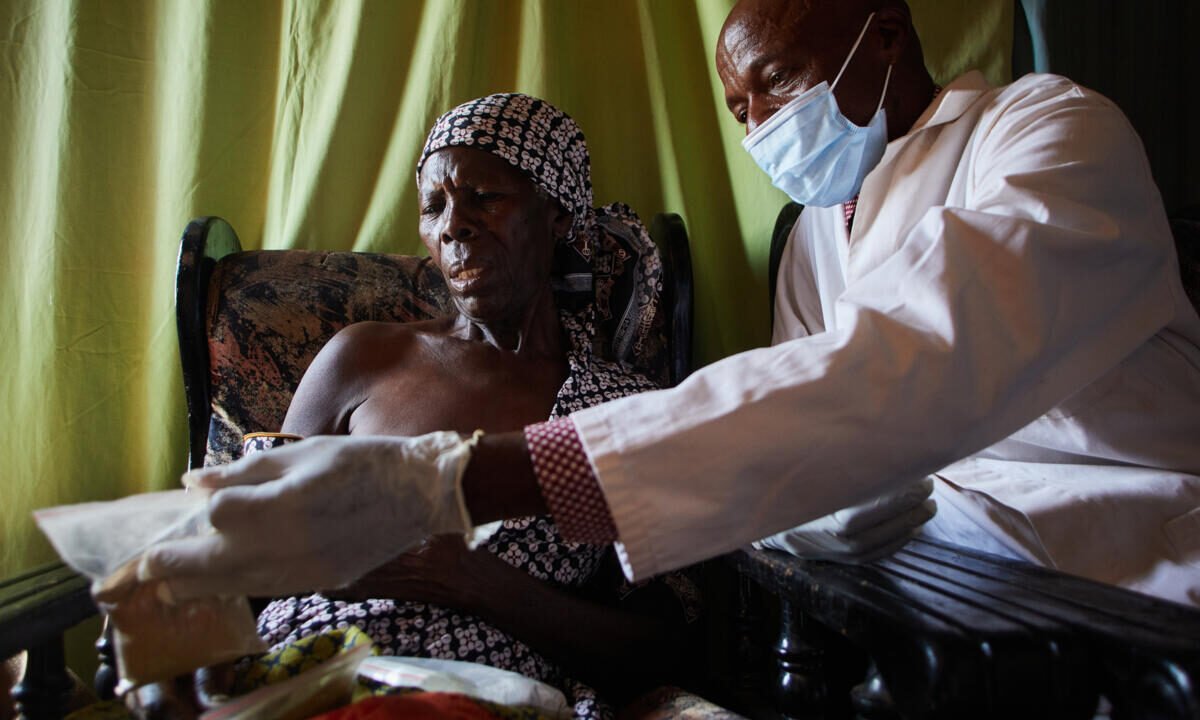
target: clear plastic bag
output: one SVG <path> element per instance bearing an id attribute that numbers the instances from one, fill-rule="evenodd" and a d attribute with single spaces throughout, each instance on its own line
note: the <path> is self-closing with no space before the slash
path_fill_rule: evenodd
<path id="1" fill-rule="evenodd" d="M 157 542 L 192 537 L 214 532 L 208 519 L 208 494 L 183 490 L 135 495 L 115 501 L 69 505 L 35 511 L 35 520 L 66 563 L 92 580 L 92 593 L 101 609 L 111 617 L 120 681 L 118 692 L 145 683 L 167 680 L 203 667 L 266 649 L 256 632 L 253 614 L 246 597 L 216 597 L 176 602 L 161 582 L 138 582 L 136 571 L 142 554 Z"/>
<path id="2" fill-rule="evenodd" d="M 351 699 L 355 684 L 356 668 L 370 654 L 370 643 L 348 649 L 287 680 L 267 685 L 232 700 L 218 708 L 201 716 L 201 720 L 252 720 L 258 718 L 272 718 L 276 720 L 299 720 L 347 704 Z"/>
<path id="3" fill-rule="evenodd" d="M 562 692 L 547 684 L 510 671 L 471 662 L 417 657 L 375 656 L 366 658 L 358 667 L 358 674 L 368 679 L 396 687 L 408 687 L 437 692 L 453 692 L 504 705 L 515 705 L 533 708 L 552 718 L 571 718 L 572 709 Z"/>

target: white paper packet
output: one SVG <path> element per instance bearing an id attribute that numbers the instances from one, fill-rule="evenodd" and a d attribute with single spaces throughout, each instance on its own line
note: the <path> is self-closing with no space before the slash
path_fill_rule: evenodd
<path id="1" fill-rule="evenodd" d="M 92 594 L 112 623 L 120 678 L 118 692 L 146 683 L 167 680 L 205 666 L 262 651 L 266 648 L 256 632 L 253 614 L 246 597 L 217 597 L 175 602 L 162 582 L 138 582 L 136 571 L 142 554 L 156 543 L 214 533 L 208 517 L 208 493 L 179 490 L 135 495 L 113 501 L 60 506 L 34 511 L 35 520 L 66 564 L 92 579 Z"/>

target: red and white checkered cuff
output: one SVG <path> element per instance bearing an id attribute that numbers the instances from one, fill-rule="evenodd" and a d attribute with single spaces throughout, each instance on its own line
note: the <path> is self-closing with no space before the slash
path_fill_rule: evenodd
<path id="1" fill-rule="evenodd" d="M 599 483 L 587 458 L 573 422 L 566 417 L 524 427 L 524 432 L 536 476 L 543 496 L 559 531 L 565 541 L 595 544 L 608 544 L 617 540 L 617 531 Z"/>

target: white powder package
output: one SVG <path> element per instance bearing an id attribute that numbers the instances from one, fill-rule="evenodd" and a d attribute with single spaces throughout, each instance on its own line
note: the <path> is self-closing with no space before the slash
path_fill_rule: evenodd
<path id="1" fill-rule="evenodd" d="M 266 648 L 256 633 L 253 615 L 246 597 L 212 597 L 176 602 L 162 582 L 138 582 L 136 570 L 142 555 L 157 543 L 215 533 L 208 519 L 208 493 L 179 490 L 134 495 L 114 501 L 73 504 L 34 511 L 35 520 L 66 564 L 91 579 L 93 596 L 112 624 L 120 678 L 119 692 L 150 682 L 166 681 L 199 668 L 262 651 Z"/>

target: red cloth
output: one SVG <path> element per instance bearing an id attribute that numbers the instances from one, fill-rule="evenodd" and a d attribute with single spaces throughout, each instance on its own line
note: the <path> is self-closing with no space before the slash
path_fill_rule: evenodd
<path id="1" fill-rule="evenodd" d="M 497 720 L 500 716 L 490 711 L 469 697 L 461 694 L 440 692 L 414 692 L 400 695 L 374 697 L 316 716 L 311 720 L 388 720 L 392 719 L 417 720 Z"/>

